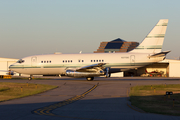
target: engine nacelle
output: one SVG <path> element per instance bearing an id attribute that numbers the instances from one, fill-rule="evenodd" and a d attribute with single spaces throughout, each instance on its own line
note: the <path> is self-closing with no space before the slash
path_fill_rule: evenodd
<path id="1" fill-rule="evenodd" d="M 98 76 L 102 76 L 106 73 L 104 71 L 92 72 L 79 72 L 71 70 L 66 70 L 66 76 L 71 77 L 93 77 Z"/>

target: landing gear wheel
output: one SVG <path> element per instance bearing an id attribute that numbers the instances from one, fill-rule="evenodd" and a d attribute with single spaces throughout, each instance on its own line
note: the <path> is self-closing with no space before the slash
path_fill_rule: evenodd
<path id="1" fill-rule="evenodd" d="M 90 81 L 94 80 L 94 77 L 87 77 L 86 79 L 88 80 L 86 81 Z"/>
<path id="2" fill-rule="evenodd" d="M 108 77 L 111 77 L 111 73 L 110 72 Z"/>
<path id="3" fill-rule="evenodd" d="M 32 75 L 30 75 L 29 79 L 28 77 L 29 81 L 32 80 Z"/>
<path id="4" fill-rule="evenodd" d="M 111 76 L 110 72 L 109 74 L 105 75 L 106 78 L 111 77 Z"/>

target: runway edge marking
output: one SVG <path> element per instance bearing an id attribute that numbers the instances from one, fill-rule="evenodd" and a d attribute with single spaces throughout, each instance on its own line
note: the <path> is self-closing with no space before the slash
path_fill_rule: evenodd
<path id="1" fill-rule="evenodd" d="M 63 106 L 70 104 L 79 100 L 83 98 L 89 93 L 93 90 L 98 86 L 98 85 L 99 84 L 95 85 L 91 88 L 82 94 L 81 95 L 77 95 L 73 97 L 63 101 L 61 101 L 57 103 L 50 105 L 40 108 L 37 109 L 32 111 L 33 114 L 42 115 L 55 116 L 60 117 L 73 118 L 77 118 L 77 117 L 63 116 L 57 115 L 51 112 L 54 110 Z M 81 118 L 79 116 L 78 119 L 92 119 L 90 118 Z M 94 118 L 93 120 L 95 120 Z"/>

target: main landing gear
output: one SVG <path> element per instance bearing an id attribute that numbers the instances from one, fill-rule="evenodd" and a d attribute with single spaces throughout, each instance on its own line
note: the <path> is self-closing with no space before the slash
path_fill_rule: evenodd
<path id="1" fill-rule="evenodd" d="M 86 77 L 87 82 L 88 81 L 90 81 L 94 80 L 94 77 Z"/>
<path id="2" fill-rule="evenodd" d="M 107 78 L 111 76 L 111 73 L 109 72 L 109 68 L 106 68 L 106 72 L 105 77 Z"/>

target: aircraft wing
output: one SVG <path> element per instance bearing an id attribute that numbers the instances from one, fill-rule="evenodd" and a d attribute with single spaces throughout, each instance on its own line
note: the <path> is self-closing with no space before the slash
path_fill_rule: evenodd
<path id="1" fill-rule="evenodd" d="M 80 68 L 76 69 L 76 71 L 81 72 L 85 72 L 90 71 L 88 72 L 93 71 L 91 72 L 96 71 L 100 70 L 105 69 L 104 65 L 107 63 L 96 63 L 98 64 L 87 65 L 89 66 L 84 66 Z"/>
<path id="2" fill-rule="evenodd" d="M 150 56 L 148 57 L 160 57 L 164 56 L 170 52 L 171 51 L 162 51 L 164 52 L 157 53 Z"/>

